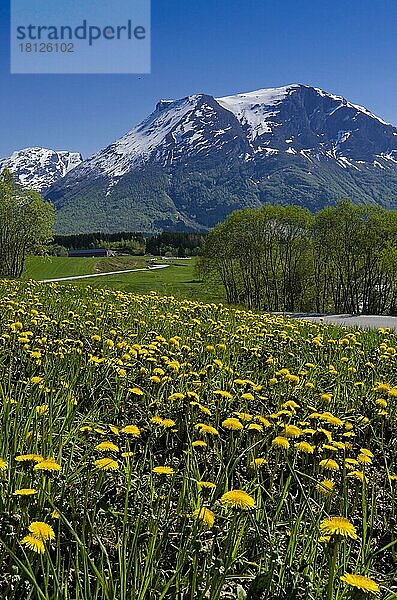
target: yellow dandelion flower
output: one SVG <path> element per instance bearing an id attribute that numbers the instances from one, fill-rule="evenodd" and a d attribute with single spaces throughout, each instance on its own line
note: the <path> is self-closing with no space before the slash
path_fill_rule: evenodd
<path id="1" fill-rule="evenodd" d="M 362 464 L 371 464 L 372 462 L 372 460 L 368 455 L 360 453 L 357 457 L 357 461 Z"/>
<path id="2" fill-rule="evenodd" d="M 32 535 L 27 535 L 22 539 L 21 543 L 27 546 L 28 549 L 33 551 L 39 554 L 44 554 L 45 550 L 45 547 L 43 541 L 39 539 Z"/>
<path id="3" fill-rule="evenodd" d="M 152 469 L 152 472 L 157 474 L 166 475 L 171 475 L 174 473 L 174 469 L 172 467 L 166 466 L 157 466 Z"/>
<path id="4" fill-rule="evenodd" d="M 210 509 L 203 507 L 197 509 L 193 512 L 192 517 L 207 529 L 209 529 L 213 527 L 215 519 L 215 515 Z"/>
<path id="5" fill-rule="evenodd" d="M 347 518 L 343 517 L 336 516 L 324 519 L 320 525 L 320 529 L 323 534 L 328 535 L 336 535 L 344 537 L 350 537 L 351 539 L 355 539 L 358 537 L 356 533 L 356 528 Z"/>
<path id="6" fill-rule="evenodd" d="M 296 409 L 300 407 L 300 405 L 296 403 L 296 402 L 292 400 L 289 400 L 282 404 L 282 408 L 289 408 Z"/>
<path id="7" fill-rule="evenodd" d="M 44 456 L 37 454 L 28 454 L 24 455 L 19 455 L 14 458 L 18 462 L 36 462 L 40 463 L 44 460 Z"/>
<path id="8" fill-rule="evenodd" d="M 249 401 L 253 401 L 254 399 L 254 395 L 250 393 L 243 393 L 241 397 L 243 399 Z"/>
<path id="9" fill-rule="evenodd" d="M 319 466 L 326 470 L 336 471 L 340 469 L 339 465 L 335 460 L 331 459 L 327 458 L 329 459 L 324 459 L 320 461 Z"/>
<path id="10" fill-rule="evenodd" d="M 271 422 L 265 417 L 261 415 L 258 415 L 254 417 L 254 420 L 259 422 L 265 427 L 271 427 Z"/>
<path id="11" fill-rule="evenodd" d="M 118 462 L 110 458 L 103 458 L 95 461 L 95 465 L 97 469 L 107 471 L 118 470 L 119 466 Z"/>
<path id="12" fill-rule="evenodd" d="M 253 468 L 260 468 L 268 464 L 268 460 L 264 458 L 260 457 L 255 459 L 250 463 L 250 466 Z"/>
<path id="13" fill-rule="evenodd" d="M 209 425 L 203 423 L 199 423 L 195 425 L 195 427 L 200 433 L 205 434 L 217 436 L 219 435 L 219 433 L 216 428 L 213 427 Z"/>
<path id="14" fill-rule="evenodd" d="M 236 412 L 236 410 L 233 414 L 241 420 L 243 421 L 247 421 L 248 422 L 252 420 L 252 415 L 247 413 L 241 412 Z"/>
<path id="15" fill-rule="evenodd" d="M 197 485 L 201 490 L 201 488 L 210 489 L 216 488 L 216 484 L 212 482 L 204 481 L 197 481 Z"/>
<path id="16" fill-rule="evenodd" d="M 236 431 L 241 430 L 243 429 L 243 425 L 238 419 L 234 418 L 228 418 L 222 422 L 222 427 L 223 427 L 230 430 Z"/>
<path id="17" fill-rule="evenodd" d="M 13 495 L 18 496 L 29 496 L 37 494 L 37 490 L 33 488 L 20 488 L 22 489 L 18 489 L 13 492 Z"/>
<path id="18" fill-rule="evenodd" d="M 79 431 L 84 432 L 84 433 L 92 431 L 94 429 L 90 426 L 84 426 L 80 427 Z"/>
<path id="19" fill-rule="evenodd" d="M 249 423 L 247 430 L 250 431 L 262 432 L 263 430 L 263 426 L 257 423 L 251 423 L 250 425 Z"/>
<path id="20" fill-rule="evenodd" d="M 5 471 L 7 468 L 7 461 L 4 459 L 0 457 L 0 471 Z"/>
<path id="21" fill-rule="evenodd" d="M 197 404 L 197 406 L 202 413 L 208 415 L 206 416 L 210 416 L 212 415 L 211 410 L 207 407 L 199 403 L 195 403 Z"/>
<path id="22" fill-rule="evenodd" d="M 154 424 L 161 425 L 163 424 L 163 420 L 160 416 L 156 415 L 157 416 L 152 417 L 150 421 L 150 422 Z"/>
<path id="23" fill-rule="evenodd" d="M 371 458 L 374 458 L 374 456 L 372 452 L 369 449 L 365 448 L 361 448 L 359 453 L 367 456 Z"/>
<path id="24" fill-rule="evenodd" d="M 119 452 L 119 448 L 117 445 L 110 441 L 106 441 L 102 442 L 96 446 L 95 445 L 95 450 L 102 452 L 103 451 L 110 451 Z"/>
<path id="25" fill-rule="evenodd" d="M 332 452 L 337 452 L 338 449 L 334 446 L 336 445 L 324 444 L 323 444 L 321 448 L 321 450 L 328 450 Z"/>
<path id="26" fill-rule="evenodd" d="M 328 495 L 332 494 L 334 490 L 335 484 L 334 482 L 328 479 L 324 479 L 316 485 L 316 489 L 322 494 L 324 495 Z"/>
<path id="27" fill-rule="evenodd" d="M 61 471 L 61 465 L 59 465 L 53 458 L 49 458 L 39 462 L 34 466 L 34 471 Z"/>
<path id="28" fill-rule="evenodd" d="M 285 427 L 285 431 L 284 433 L 285 437 L 292 438 L 300 437 L 304 431 L 295 425 L 286 425 Z"/>
<path id="29" fill-rule="evenodd" d="M 346 446 L 344 442 L 334 441 L 333 440 L 332 444 L 335 448 L 341 450 L 345 450 L 346 448 Z"/>
<path id="30" fill-rule="evenodd" d="M 37 539 L 43 541 L 52 540 L 55 538 L 55 534 L 53 528 L 45 522 L 33 521 L 29 526 L 29 532 Z"/>
<path id="31" fill-rule="evenodd" d="M 106 433 L 107 432 L 103 429 L 99 427 L 94 429 L 95 432 L 101 435 L 105 435 Z"/>
<path id="32" fill-rule="evenodd" d="M 301 442 L 295 443 L 295 446 L 298 452 L 301 452 L 307 454 L 313 454 L 315 450 L 315 446 L 314 446 L 307 442 L 303 441 Z"/>
<path id="33" fill-rule="evenodd" d="M 133 437 L 139 437 L 141 433 L 140 429 L 137 426 L 133 425 L 128 425 L 124 427 L 123 427 L 121 431 L 126 434 L 130 435 Z"/>
<path id="34" fill-rule="evenodd" d="M 318 419 L 320 416 L 322 414 L 316 411 L 313 412 L 306 418 L 311 419 Z"/>
<path id="35" fill-rule="evenodd" d="M 134 452 L 130 451 L 125 451 L 127 452 L 122 452 L 121 455 L 123 458 L 129 458 L 134 456 Z"/>
<path id="36" fill-rule="evenodd" d="M 328 423 L 332 425 L 339 426 L 343 426 L 343 421 L 339 418 L 335 416 L 328 412 L 325 412 L 320 414 L 319 419 Z"/>
<path id="37" fill-rule="evenodd" d="M 201 440 L 197 440 L 192 442 L 192 447 L 196 448 L 197 447 L 207 447 L 207 443 Z"/>
<path id="38" fill-rule="evenodd" d="M 185 396 L 184 394 L 179 392 L 176 392 L 172 394 L 168 397 L 168 400 L 172 402 L 172 401 L 177 400 L 183 399 Z"/>
<path id="39" fill-rule="evenodd" d="M 223 390 L 216 390 L 215 392 L 214 390 L 214 395 L 217 395 L 224 398 L 228 399 L 232 399 L 233 397 L 231 393 L 227 391 Z"/>
<path id="40" fill-rule="evenodd" d="M 55 508 L 51 513 L 51 517 L 54 519 L 60 519 L 60 514 Z"/>
<path id="41" fill-rule="evenodd" d="M 141 396 L 145 394 L 144 393 L 140 388 L 134 387 L 129 389 L 129 392 L 137 396 Z"/>
<path id="42" fill-rule="evenodd" d="M 356 470 L 351 470 L 347 475 L 348 477 L 352 477 L 357 479 L 364 483 L 364 480 L 367 484 L 368 480 L 367 478 L 362 471 Z"/>
<path id="43" fill-rule="evenodd" d="M 113 425 L 109 425 L 109 428 L 112 433 L 117 436 L 120 436 L 119 428 Z"/>
<path id="44" fill-rule="evenodd" d="M 222 495 L 220 499 L 221 503 L 229 507 L 243 510 L 247 510 L 253 508 L 256 506 L 254 498 L 246 492 L 242 490 L 232 490 Z"/>
<path id="45" fill-rule="evenodd" d="M 350 586 L 369 593 L 377 595 L 380 591 L 379 585 L 373 580 L 365 576 L 361 575 L 345 573 L 345 574 L 339 578 Z"/>
<path id="46" fill-rule="evenodd" d="M 288 439 L 282 436 L 278 436 L 272 440 L 272 446 L 283 449 L 287 450 L 288 449 L 290 445 Z"/>
<path id="47" fill-rule="evenodd" d="M 387 406 L 387 401 L 384 399 L 380 398 L 375 401 L 376 405 L 380 406 L 382 408 L 386 408 Z"/>
<path id="48" fill-rule="evenodd" d="M 49 407 L 47 404 L 43 404 L 43 405 L 36 406 L 36 413 L 40 415 L 44 415 L 48 413 L 49 409 Z"/>

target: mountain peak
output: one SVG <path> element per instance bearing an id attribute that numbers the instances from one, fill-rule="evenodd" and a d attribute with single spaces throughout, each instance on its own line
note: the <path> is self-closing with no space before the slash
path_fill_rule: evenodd
<path id="1" fill-rule="evenodd" d="M 397 196 L 397 129 L 374 115 L 367 109 L 340 96 L 309 85 L 295 83 L 275 88 L 268 88 L 217 98 L 205 93 L 196 93 L 177 100 L 161 99 L 151 114 L 122 137 L 79 164 L 81 157 L 75 153 L 59 152 L 41 148 L 28 148 L 13 154 L 8 160 L 23 184 L 46 190 L 51 182 L 56 182 L 45 194 L 58 207 L 61 231 L 116 231 L 125 228 L 147 232 L 174 227 L 209 228 L 237 208 L 279 202 L 297 204 L 316 209 L 347 196 L 358 203 L 369 200 L 391 207 Z"/>
<path id="2" fill-rule="evenodd" d="M 0 170 L 6 167 L 15 174 L 18 181 L 23 185 L 34 189 L 40 192 L 44 191 L 61 178 L 63 177 L 82 162 L 83 158 L 81 154 L 77 152 L 61 151 L 55 151 L 47 148 L 37 147 L 29 147 L 13 152 L 10 157 L 0 160 Z"/>

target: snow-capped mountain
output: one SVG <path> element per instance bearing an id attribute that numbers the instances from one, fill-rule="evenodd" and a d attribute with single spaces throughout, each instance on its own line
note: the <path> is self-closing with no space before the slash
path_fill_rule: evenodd
<path id="1" fill-rule="evenodd" d="M 311 154 L 315 157 L 323 156 L 340 160 L 342 167 L 350 160 L 369 160 L 379 158 L 393 161 L 393 153 L 397 151 L 397 129 L 371 113 L 365 108 L 316 88 L 296 84 L 274 89 L 268 89 L 216 99 L 207 95 L 195 95 L 179 100 L 160 101 L 155 110 L 150 116 L 120 139 L 84 162 L 80 169 L 81 173 L 89 171 L 115 178 L 121 177 L 130 171 L 152 162 L 165 167 L 186 163 L 188 159 L 203 157 L 220 152 L 226 155 L 237 152 L 241 160 L 247 161 L 279 152 Z"/>
<path id="2" fill-rule="evenodd" d="M 8 158 L 0 160 L 0 172 L 5 166 L 15 175 L 20 184 L 40 192 L 44 191 L 69 172 L 81 163 L 83 159 L 80 153 L 64 151 L 55 151 L 48 149 L 36 147 L 19 150 L 15 152 Z"/>
<path id="3" fill-rule="evenodd" d="M 208 228 L 224 218 L 230 211 L 246 206 L 258 206 L 266 202 L 293 203 L 316 209 L 346 196 L 357 202 L 369 201 L 396 207 L 397 189 L 397 128 L 373 114 L 368 110 L 341 97 L 310 86 L 296 84 L 279 88 L 262 90 L 219 98 L 204 94 L 193 95 L 179 100 L 162 100 L 145 120 L 117 141 L 84 161 L 51 188 L 48 194 L 60 211 L 60 230 L 88 231 L 101 229 L 111 231 L 123 229 L 149 231 L 165 228 Z"/>

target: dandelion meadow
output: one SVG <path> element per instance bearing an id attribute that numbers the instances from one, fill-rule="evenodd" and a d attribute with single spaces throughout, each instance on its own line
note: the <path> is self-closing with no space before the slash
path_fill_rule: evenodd
<path id="1" fill-rule="evenodd" d="M 0 597 L 5 599 L 126 600 L 308 599 L 397 598 L 397 576 L 397 339 L 391 331 L 355 331 L 224 307 L 154 295 L 141 296 L 112 291 L 21 282 L 0 282 Z"/>

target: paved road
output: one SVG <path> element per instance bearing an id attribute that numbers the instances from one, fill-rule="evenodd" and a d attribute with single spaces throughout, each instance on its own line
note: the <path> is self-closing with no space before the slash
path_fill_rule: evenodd
<path id="1" fill-rule="evenodd" d="M 163 265 L 155 265 L 150 267 L 125 270 L 102 273 L 98 273 L 85 275 L 74 276 L 58 278 L 41 280 L 42 283 L 49 283 L 75 280 L 114 275 L 124 274 L 133 272 L 146 271 L 151 271 L 166 268 L 171 265 L 165 264 Z"/>
<path id="2" fill-rule="evenodd" d="M 327 315 L 323 316 L 319 315 L 299 314 L 289 314 L 292 318 L 307 319 L 314 322 L 319 322 L 321 320 L 327 323 L 331 323 L 339 325 L 354 327 L 373 328 L 380 328 L 378 327 L 397 329 L 397 317 L 377 315 L 351 315 L 347 314 L 341 315 Z"/>

